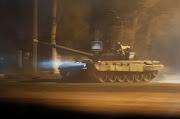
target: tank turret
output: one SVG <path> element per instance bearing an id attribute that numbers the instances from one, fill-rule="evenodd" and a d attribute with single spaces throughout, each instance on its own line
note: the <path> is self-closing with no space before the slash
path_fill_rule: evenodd
<path id="1" fill-rule="evenodd" d="M 124 46 L 120 44 L 120 42 L 117 43 L 117 44 L 113 46 L 110 50 L 105 51 L 101 53 L 98 54 L 101 55 L 97 57 L 101 60 L 131 60 L 135 58 L 135 52 L 132 52 L 130 46 Z"/>

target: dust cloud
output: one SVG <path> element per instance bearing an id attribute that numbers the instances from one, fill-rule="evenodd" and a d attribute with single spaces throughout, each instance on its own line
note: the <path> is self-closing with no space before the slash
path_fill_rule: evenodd
<path id="1" fill-rule="evenodd" d="M 162 74 L 162 76 L 158 77 L 158 78 L 153 80 L 152 83 L 171 83 L 174 84 L 172 83 L 176 84 L 180 83 L 180 74 Z"/>

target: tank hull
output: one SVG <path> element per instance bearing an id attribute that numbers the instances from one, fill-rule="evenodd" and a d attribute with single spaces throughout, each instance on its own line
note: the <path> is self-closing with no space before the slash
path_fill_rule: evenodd
<path id="1" fill-rule="evenodd" d="M 140 61 L 142 60 L 136 61 L 129 61 L 124 60 L 120 61 L 101 61 L 93 63 L 82 63 L 82 66 L 81 63 L 77 66 L 75 65 L 68 65 L 71 67 L 66 68 L 61 65 L 60 65 L 59 69 L 62 76 L 67 78 L 78 79 L 82 78 L 85 79 L 89 79 L 103 83 L 108 82 L 122 82 L 120 83 L 127 82 L 149 82 L 151 81 L 158 76 L 158 71 L 164 68 L 163 64 L 159 64 L 161 63 L 158 61 Z"/>
<path id="2" fill-rule="evenodd" d="M 94 64 L 96 69 L 99 71 L 112 71 L 110 72 L 115 71 L 134 72 L 138 72 L 153 71 L 157 71 L 162 69 L 163 67 L 164 69 L 164 65 L 160 64 L 160 62 L 158 61 L 139 61 L 141 60 L 137 61 L 129 61 L 123 60 L 125 61 L 121 60 L 123 61 L 102 61 Z"/>

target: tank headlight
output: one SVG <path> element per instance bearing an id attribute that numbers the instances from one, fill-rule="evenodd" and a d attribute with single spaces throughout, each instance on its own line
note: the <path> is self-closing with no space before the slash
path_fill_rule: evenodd
<path id="1" fill-rule="evenodd" d="M 83 63 L 81 62 L 75 62 L 78 63 Z"/>
<path id="2" fill-rule="evenodd" d="M 87 69 L 86 63 L 83 68 L 83 69 Z"/>

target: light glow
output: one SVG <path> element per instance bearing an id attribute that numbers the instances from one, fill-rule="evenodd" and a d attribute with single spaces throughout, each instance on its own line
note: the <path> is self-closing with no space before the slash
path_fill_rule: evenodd
<path id="1" fill-rule="evenodd" d="M 51 69 L 53 65 L 57 68 L 62 64 L 71 63 L 76 63 L 72 61 L 63 61 L 57 60 L 53 62 L 54 61 L 50 60 L 48 61 L 44 61 L 40 62 L 40 67 L 46 69 Z"/>

